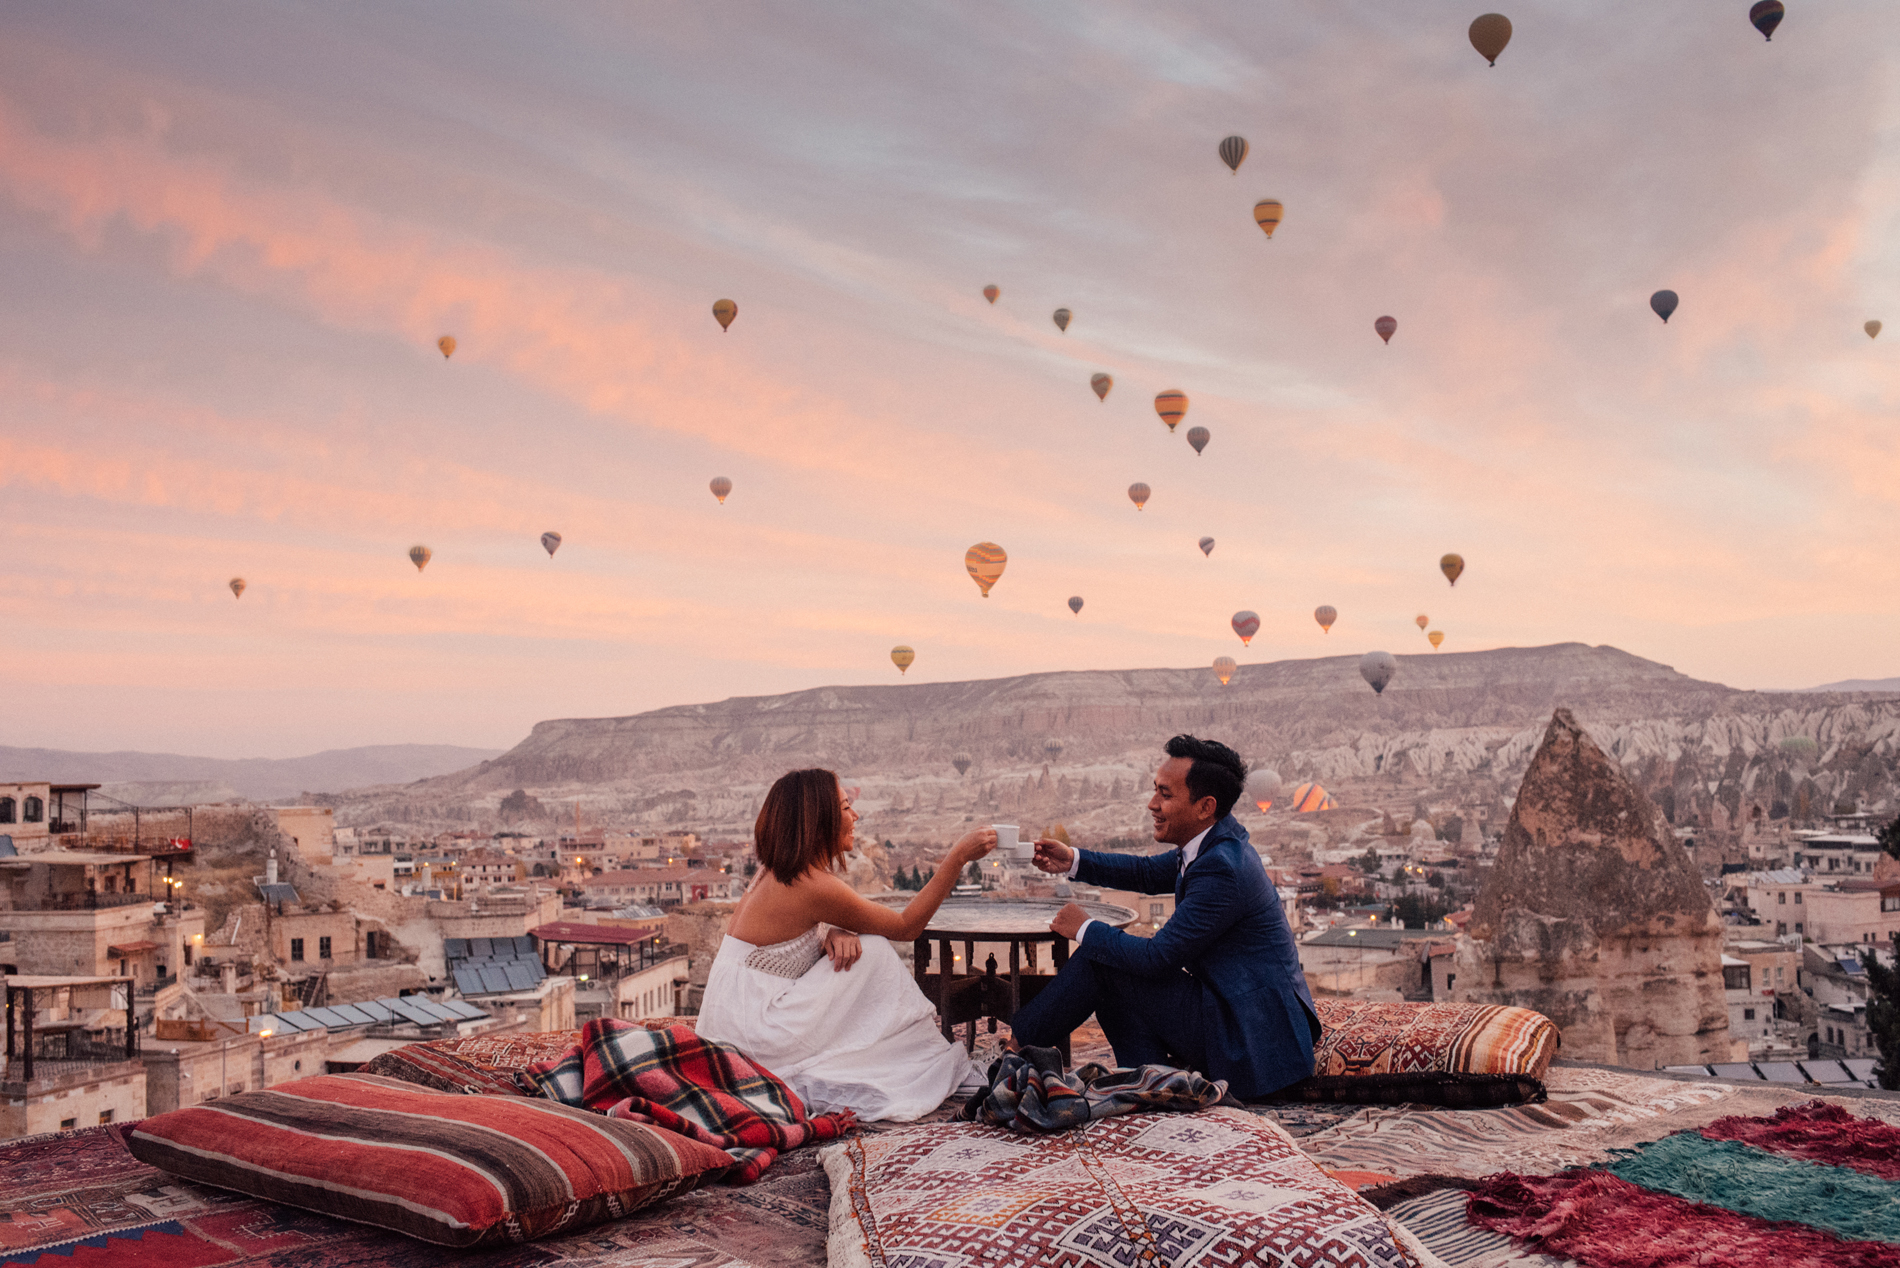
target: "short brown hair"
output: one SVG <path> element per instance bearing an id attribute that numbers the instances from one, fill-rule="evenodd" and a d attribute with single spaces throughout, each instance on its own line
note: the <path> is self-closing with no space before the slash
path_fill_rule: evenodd
<path id="1" fill-rule="evenodd" d="M 755 823 L 755 849 L 758 861 L 782 883 L 789 886 L 808 871 L 829 868 L 844 848 L 843 833 L 842 793 L 836 772 L 823 769 L 794 770 L 780 777 L 768 792 Z"/>

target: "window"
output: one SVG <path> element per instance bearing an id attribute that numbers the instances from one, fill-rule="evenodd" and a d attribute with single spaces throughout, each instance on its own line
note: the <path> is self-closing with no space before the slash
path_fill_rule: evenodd
<path id="1" fill-rule="evenodd" d="M 1881 907 L 1882 912 L 1893 911 L 1900 911 L 1900 894 L 1882 896 Z"/>
<path id="2" fill-rule="evenodd" d="M 1745 1021 L 1752 1021 L 1756 1020 L 1756 1010 L 1752 1008 L 1745 1008 L 1743 1011 L 1743 1017 Z"/>
<path id="3" fill-rule="evenodd" d="M 30 823 L 37 823 L 43 821 L 44 815 L 44 804 L 41 798 L 34 796 L 26 796 L 23 803 L 23 822 Z"/>
<path id="4" fill-rule="evenodd" d="M 1779 892 L 1777 895 L 1778 905 L 1785 905 L 1787 896 L 1785 892 Z"/>
<path id="5" fill-rule="evenodd" d="M 1804 924 L 1801 922 L 1796 922 L 1794 929 L 1797 935 L 1804 934 Z"/>
<path id="6" fill-rule="evenodd" d="M 319 946 L 318 955 L 320 959 L 329 960 L 332 956 L 332 937 L 322 935 L 319 939 Z"/>
<path id="7" fill-rule="evenodd" d="M 98 1118 L 98 1125 L 107 1125 L 113 1122 L 114 1118 L 114 1111 L 110 1109 L 100 1111 Z"/>
<path id="8" fill-rule="evenodd" d="M 290 942 L 290 958 L 294 962 L 305 960 L 304 950 L 305 942 L 303 938 L 293 938 Z"/>
<path id="9" fill-rule="evenodd" d="M 1164 915 L 1165 905 L 1160 902 L 1150 903 L 1150 915 L 1152 920 L 1158 920 Z"/>
<path id="10" fill-rule="evenodd" d="M 1794 898 L 1795 905 L 1802 905 L 1803 899 L 1802 893 L 1799 891 L 1795 891 Z"/>
<path id="11" fill-rule="evenodd" d="M 0 797 L 0 824 L 11 824 L 16 822 L 16 803 L 13 797 Z"/>
<path id="12" fill-rule="evenodd" d="M 75 1129 L 76 1125 L 76 1118 L 69 1118 L 60 1120 L 59 1131 L 66 1131 Z"/>

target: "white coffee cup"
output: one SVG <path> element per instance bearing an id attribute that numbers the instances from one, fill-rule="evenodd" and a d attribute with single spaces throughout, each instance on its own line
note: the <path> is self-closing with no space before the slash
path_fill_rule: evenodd
<path id="1" fill-rule="evenodd" d="M 1025 844 L 1020 841 L 1020 825 L 1007 825 L 997 824 L 991 825 L 998 838 L 998 850 L 1011 860 L 1018 861 L 1033 857 L 1033 843 Z"/>

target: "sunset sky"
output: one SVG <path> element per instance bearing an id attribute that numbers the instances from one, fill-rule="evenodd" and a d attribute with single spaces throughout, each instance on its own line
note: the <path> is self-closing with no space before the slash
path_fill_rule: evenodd
<path id="1" fill-rule="evenodd" d="M 1168 4 L 94 4 L 49 0 L 0 8 L 0 744 L 275 757 L 374 742 L 513 744 L 534 722 L 842 683 L 897 683 L 892 644 L 917 648 L 909 681 L 1426 649 L 1415 613 L 1447 632 L 1445 652 L 1568 641 L 1608 644 L 1741 688 L 1900 674 L 1900 4 L 1795 2 L 1771 44 L 1748 26 L 1746 0 L 1663 5 L 1512 1 L 1515 38 L 1493 69 L 1466 42 L 1478 6 L 1415 0 Z M 1213 440 L 1200 458 L 1153 411 L 1160 390 L 1180 387 Z M 963 570 L 965 548 L 995 540 L 1011 561 L 987 602 Z M 1253 146 L 1237 176 L 1215 154 L 1230 132 Z M 1287 205 L 1271 242 L 1250 215 L 1269 196 Z M 1264 622 L 1248 649 L 1227 628 L 1241 607 Z M 1647 306 L 1666 286 L 1682 296 L 1667 326 Z M 1455 590 L 1436 569 L 1446 550 L 1469 561 Z M 740 306 L 729 333 L 709 313 L 721 296 Z"/>

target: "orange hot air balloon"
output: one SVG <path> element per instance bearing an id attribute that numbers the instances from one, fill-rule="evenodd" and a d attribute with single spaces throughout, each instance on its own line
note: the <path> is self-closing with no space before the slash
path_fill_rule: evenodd
<path id="1" fill-rule="evenodd" d="M 1226 656 L 1216 658 L 1212 665 L 1213 671 L 1223 687 L 1228 685 L 1237 669 L 1237 663 L 1233 658 Z"/>
<path id="2" fill-rule="evenodd" d="M 1185 415 L 1189 404 L 1187 395 L 1178 389 L 1171 389 L 1159 393 L 1155 399 L 1155 408 L 1158 415 L 1172 433 Z"/>
<path id="3" fill-rule="evenodd" d="M 235 598 L 241 598 L 242 594 L 247 587 L 246 581 L 241 577 L 234 577 L 227 583 Z"/>
<path id="4" fill-rule="evenodd" d="M 990 590 L 1003 573 L 1007 562 L 1007 554 L 1001 546 L 990 542 L 979 542 L 968 550 L 965 557 L 966 569 L 979 587 L 983 597 L 987 598 Z"/>
<path id="5" fill-rule="evenodd" d="M 1473 20 L 1468 30 L 1468 37 L 1475 50 L 1485 57 L 1490 65 L 1495 66 L 1496 59 L 1508 44 L 1512 35 L 1512 23 L 1502 14 L 1491 13 L 1482 15 Z"/>
<path id="6" fill-rule="evenodd" d="M 1315 609 L 1314 618 L 1325 633 L 1330 634 L 1330 626 L 1337 621 L 1337 612 L 1335 608 L 1329 605 L 1323 605 Z"/>
<path id="7" fill-rule="evenodd" d="M 1396 319 L 1389 316 L 1382 316 L 1375 321 L 1375 332 L 1380 335 L 1383 341 L 1388 344 L 1397 327 Z"/>
<path id="8" fill-rule="evenodd" d="M 720 476 L 711 480 L 709 486 L 710 490 L 715 496 L 721 505 L 732 490 L 734 484 L 728 477 Z"/>
<path id="9" fill-rule="evenodd" d="M 1000 295 L 1000 290 L 996 285 L 992 284 L 984 287 L 982 293 L 988 302 L 993 306 Z"/>
<path id="10" fill-rule="evenodd" d="M 1260 626 L 1260 617 L 1250 610 L 1243 610 L 1234 614 L 1231 624 L 1235 632 L 1241 639 L 1244 645 L 1250 645 L 1251 638 L 1257 633 Z"/>
<path id="11" fill-rule="evenodd" d="M 1441 570 L 1447 578 L 1449 583 L 1454 585 L 1465 568 L 1465 563 L 1461 555 L 1454 553 L 1448 553 L 1441 558 L 1440 565 Z"/>
<path id="12" fill-rule="evenodd" d="M 1425 631 L 1429 624 L 1429 615 L 1421 613 L 1415 617 L 1415 623 L 1421 631 Z"/>
<path id="13" fill-rule="evenodd" d="M 908 668 L 915 661 L 915 653 L 913 649 L 904 645 L 899 645 L 892 648 L 890 655 L 892 661 L 900 671 L 900 675 L 906 673 Z"/>
<path id="14" fill-rule="evenodd" d="M 445 359 L 450 358 L 457 347 L 457 342 L 452 335 L 444 335 L 438 339 L 437 345 Z"/>
<path id="15" fill-rule="evenodd" d="M 1133 502 L 1140 511 L 1152 494 L 1150 488 L 1146 483 L 1137 482 L 1128 487 L 1128 495 Z"/>
<path id="16" fill-rule="evenodd" d="M 732 321 L 736 318 L 737 308 L 736 303 L 729 299 L 720 299 L 715 302 L 712 307 L 713 314 L 723 330 L 728 331 Z"/>
<path id="17" fill-rule="evenodd" d="M 419 544 L 411 547 L 407 555 L 420 573 L 432 559 L 432 551 L 424 545 Z"/>
<path id="18" fill-rule="evenodd" d="M 1113 385 L 1113 378 L 1109 374 L 1098 372 L 1091 376 L 1090 385 L 1100 400 L 1105 400 Z"/>
<path id="19" fill-rule="evenodd" d="M 1274 231 L 1282 221 L 1284 213 L 1284 206 L 1279 200 L 1269 199 L 1258 202 L 1254 208 L 1254 219 L 1269 239 L 1273 236 Z"/>
<path id="20" fill-rule="evenodd" d="M 1303 783 L 1293 790 L 1290 801 L 1290 809 L 1295 813 L 1309 813 L 1338 808 L 1333 797 L 1318 783 Z"/>
<path id="21" fill-rule="evenodd" d="M 1427 636 L 1429 641 L 1436 651 L 1439 647 L 1440 648 L 1445 638 L 1443 631 L 1437 630 L 1431 630 Z"/>

